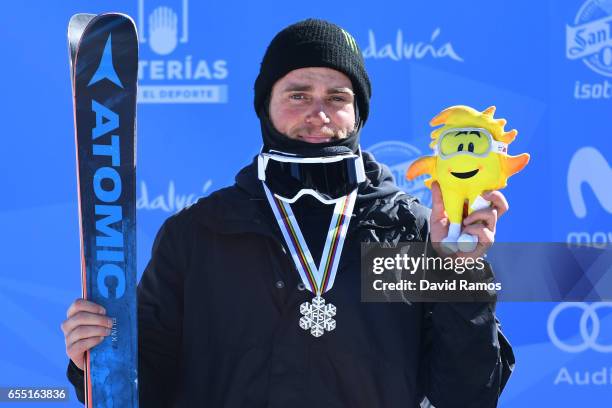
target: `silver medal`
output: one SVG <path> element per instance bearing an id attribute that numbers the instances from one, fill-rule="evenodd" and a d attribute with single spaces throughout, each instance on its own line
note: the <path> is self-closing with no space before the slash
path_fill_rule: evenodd
<path id="1" fill-rule="evenodd" d="M 336 203 L 324 247 L 319 266 L 316 266 L 289 204 L 275 197 L 264 183 L 263 187 L 270 205 L 272 209 L 303 284 L 315 295 L 311 302 L 305 302 L 300 305 L 300 313 L 299 326 L 303 329 L 310 332 L 314 337 L 321 337 L 326 331 L 330 332 L 336 328 L 336 322 L 333 318 L 336 314 L 336 307 L 332 304 L 326 304 L 321 295 L 330 289 L 333 285 L 338 268 L 340 256 L 351 218 L 357 193 L 356 189 Z"/>
<path id="2" fill-rule="evenodd" d="M 300 312 L 303 316 L 300 318 L 299 323 L 300 327 L 305 330 L 310 330 L 310 333 L 315 337 L 321 337 L 325 332 L 334 330 L 336 326 L 336 322 L 333 318 L 336 314 L 336 308 L 332 303 L 326 304 L 324 299 L 318 295 L 309 302 L 303 302 L 300 307 Z"/>

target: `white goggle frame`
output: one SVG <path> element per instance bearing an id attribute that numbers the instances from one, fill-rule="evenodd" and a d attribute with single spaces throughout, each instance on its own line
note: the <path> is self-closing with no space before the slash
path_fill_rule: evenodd
<path id="1" fill-rule="evenodd" d="M 452 128 L 445 131 L 440 135 L 436 144 L 434 147 L 434 154 L 439 156 L 443 159 L 450 158 L 460 154 L 467 154 L 476 157 L 485 157 L 490 153 L 494 153 L 507 155 L 508 149 L 508 144 L 494 140 L 490 132 L 484 128 L 469 127 L 465 128 Z M 444 137 L 451 133 L 460 132 L 462 131 L 469 132 L 476 131 L 486 135 L 489 141 L 489 149 L 485 152 L 480 154 L 467 151 L 457 151 L 450 154 L 444 154 L 441 152 L 440 145 Z"/>
<path id="2" fill-rule="evenodd" d="M 265 182 L 266 178 L 265 171 L 269 160 L 273 160 L 282 162 L 305 163 L 329 163 L 338 162 L 348 158 L 356 158 L 355 162 L 357 182 L 358 185 L 366 180 L 365 171 L 361 154 L 354 154 L 352 153 L 332 156 L 314 157 L 302 157 L 288 153 L 271 150 L 269 153 L 260 153 L 258 156 L 258 179 Z M 307 194 L 314 197 L 324 204 L 334 204 L 345 197 L 339 197 L 335 199 L 328 199 L 322 196 L 315 190 L 306 188 L 301 190 L 293 197 L 289 198 L 273 193 L 275 197 L 290 204 L 294 203 L 302 196 Z"/>

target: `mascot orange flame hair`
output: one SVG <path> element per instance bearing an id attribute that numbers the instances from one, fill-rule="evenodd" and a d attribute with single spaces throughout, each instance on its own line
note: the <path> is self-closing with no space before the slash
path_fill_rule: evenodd
<path id="1" fill-rule="evenodd" d="M 526 153 L 515 156 L 507 155 L 508 145 L 513 142 L 518 132 L 516 130 L 504 131 L 506 119 L 494 119 L 495 106 L 490 107 L 481 112 L 468 106 L 459 105 L 446 108 L 430 121 L 430 126 L 440 126 L 432 131 L 430 147 L 434 150 L 434 156 L 425 156 L 418 159 L 409 166 L 406 176 L 410 181 L 422 174 L 428 174 L 432 176 L 424 182 L 429 189 L 433 180 L 438 182 L 442 192 L 444 205 L 450 221 L 448 236 L 443 239 L 443 246 L 454 253 L 458 250 L 469 252 L 474 250 L 478 241 L 477 237 L 467 234 L 461 234 L 461 225 L 463 218 L 464 203 L 468 201 L 468 214 L 474 211 L 491 205 L 481 195 L 483 191 L 501 189 L 507 185 L 507 179 L 524 168 L 531 157 Z"/>

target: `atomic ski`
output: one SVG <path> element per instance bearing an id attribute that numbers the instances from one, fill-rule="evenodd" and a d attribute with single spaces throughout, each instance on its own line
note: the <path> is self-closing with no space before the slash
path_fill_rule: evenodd
<path id="1" fill-rule="evenodd" d="M 102 15 L 80 14 L 73 16 L 69 23 L 68 36 L 74 108 L 81 252 L 82 297 L 104 307 L 113 321 L 112 333 L 87 353 L 85 369 L 85 403 L 87 407 L 114 407 L 129 408 L 138 406 L 137 373 L 137 322 L 136 283 L 135 130 L 138 54 L 138 44 L 135 26 L 131 18 L 122 14 L 111 13 Z"/>

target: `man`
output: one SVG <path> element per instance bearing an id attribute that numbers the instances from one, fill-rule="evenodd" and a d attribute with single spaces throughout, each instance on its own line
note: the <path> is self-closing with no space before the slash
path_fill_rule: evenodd
<path id="1" fill-rule="evenodd" d="M 361 53 L 352 37 L 343 29 L 322 20 L 306 20 L 285 28 L 270 42 L 255 84 L 255 109 L 260 119 L 263 142 L 262 154 L 237 174 L 235 185 L 218 191 L 165 221 L 156 238 L 151 258 L 138 287 L 139 339 L 139 384 L 141 407 L 417 407 L 427 399 L 436 407 L 495 407 L 513 363 L 512 351 L 499 330 L 492 303 L 360 303 L 360 242 L 441 241 L 448 228 L 439 189 L 434 185 L 432 212 L 398 189 L 388 169 L 359 148 L 359 134 L 368 117 L 371 89 Z M 68 309 L 68 319 L 62 324 L 70 363 L 67 374 L 82 400 L 84 352 L 99 343 L 107 335 L 110 322 L 98 305 L 79 299 Z M 502 193 L 492 192 L 486 197 L 494 206 L 474 213 L 467 219 L 467 232 L 479 236 L 479 246 L 471 256 L 481 256 L 493 241 L 497 217 L 508 208 Z M 307 318 L 307 311 L 322 299 L 335 307 L 337 328 L 328 320 L 317 332 Z M 326 279 L 318 281 L 321 271 L 305 265 L 323 258 L 339 261 L 323 263 Z"/>

